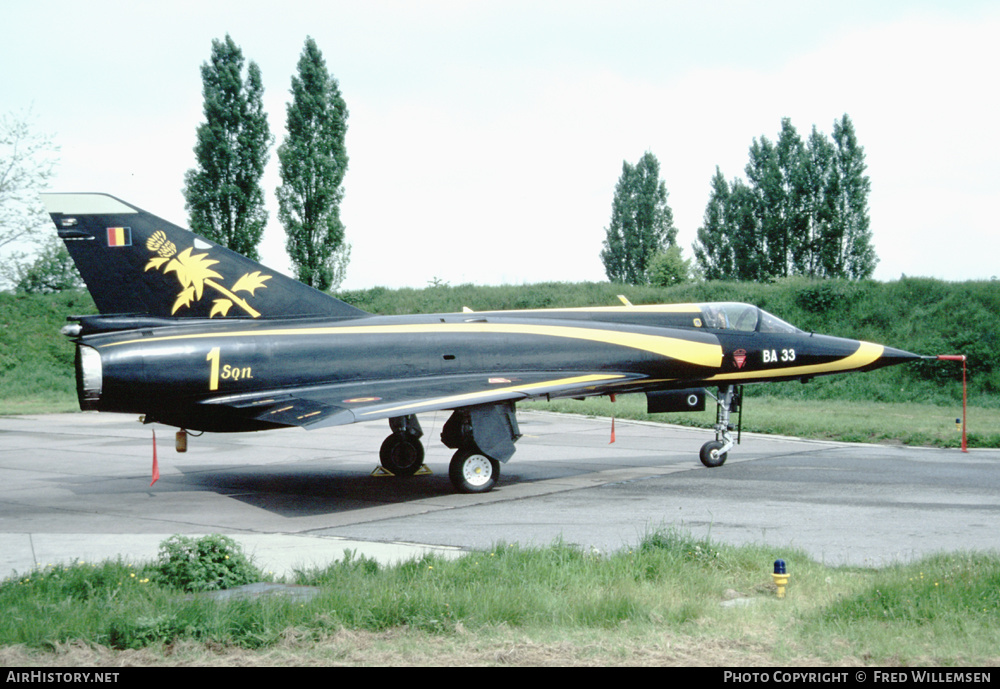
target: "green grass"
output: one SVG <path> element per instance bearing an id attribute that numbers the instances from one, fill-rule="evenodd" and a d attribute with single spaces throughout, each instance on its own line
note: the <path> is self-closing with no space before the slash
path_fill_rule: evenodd
<path id="1" fill-rule="evenodd" d="M 995 651 L 984 656 L 984 643 L 996 645 L 1000 637 L 1000 560 L 996 556 L 962 553 L 930 557 L 914 565 L 892 567 L 882 571 L 857 590 L 840 596 L 830 604 L 810 613 L 803 626 L 803 634 L 817 644 L 831 637 L 858 648 L 864 647 L 868 656 L 879 663 L 887 661 L 893 664 L 923 663 L 949 665 L 995 664 L 996 660 L 983 662 L 984 658 L 1000 655 Z M 902 650 L 889 630 L 906 639 L 909 651 Z"/>
<path id="2" fill-rule="evenodd" d="M 918 446 L 959 447 L 962 439 L 954 421 L 962 415 L 961 405 L 945 407 L 927 404 L 899 404 L 842 400 L 801 400 L 773 397 L 756 396 L 758 388 L 748 391 L 744 401 L 743 431 L 850 442 L 894 443 Z M 714 404 L 709 399 L 707 412 L 648 415 L 644 395 L 625 395 L 617 398 L 613 404 L 608 398 L 591 398 L 584 400 L 557 400 L 550 402 L 521 402 L 517 408 L 581 414 L 590 416 L 661 422 L 711 429 L 715 422 Z M 967 441 L 969 447 L 1000 447 L 1000 409 L 975 407 L 968 410 Z"/>
<path id="3" fill-rule="evenodd" d="M 558 544 L 535 549 L 506 543 L 454 559 L 426 557 L 387 567 L 350 553 L 330 566 L 298 572 L 295 582 L 320 588 L 319 595 L 307 602 L 276 598 L 222 602 L 183 593 L 153 576 L 153 565 L 114 562 L 48 567 L 0 583 L 0 647 L 24 646 L 42 652 L 76 644 L 124 649 L 148 648 L 161 656 L 182 642 L 213 650 L 293 648 L 299 662 L 306 663 L 346 630 L 365 645 L 372 639 L 417 663 L 452 662 L 468 649 L 528 644 L 536 650 L 558 646 L 563 662 L 640 664 L 662 652 L 665 641 L 674 648 L 703 649 L 690 664 L 870 664 L 988 665 L 1000 660 L 1000 556 L 980 554 L 942 555 L 878 570 L 825 567 L 798 551 L 756 546 L 722 546 L 672 530 L 656 530 L 634 545 L 610 554 Z M 770 572 L 773 558 L 785 558 L 791 577 L 785 599 L 777 600 Z"/>
<path id="4" fill-rule="evenodd" d="M 31 295 L 0 293 L 0 414 L 38 413 L 48 411 L 69 411 L 77 409 L 73 365 L 74 349 L 72 343 L 59 332 L 69 314 L 90 313 L 94 311 L 93 302 L 86 293 L 69 292 L 55 295 Z"/>

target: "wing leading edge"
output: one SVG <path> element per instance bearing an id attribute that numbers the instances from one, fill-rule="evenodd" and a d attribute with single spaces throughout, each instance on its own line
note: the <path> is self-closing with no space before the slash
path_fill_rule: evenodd
<path id="1" fill-rule="evenodd" d="M 500 402 L 542 397 L 585 396 L 603 394 L 608 390 L 641 380 L 644 376 L 632 373 L 606 372 L 573 372 L 559 371 L 498 374 L 481 374 L 433 377 L 421 380 L 392 380 L 319 386 L 273 395 L 240 396 L 215 398 L 201 403 L 208 409 L 221 406 L 255 421 L 311 429 L 404 416 L 432 411 L 456 409 Z"/>

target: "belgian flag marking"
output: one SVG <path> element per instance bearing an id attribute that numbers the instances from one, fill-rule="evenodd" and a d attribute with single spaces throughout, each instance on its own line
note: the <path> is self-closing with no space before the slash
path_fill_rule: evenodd
<path id="1" fill-rule="evenodd" d="M 107 228 L 107 241 L 109 247 L 132 246 L 131 229 L 128 227 L 115 227 L 113 228 Z"/>

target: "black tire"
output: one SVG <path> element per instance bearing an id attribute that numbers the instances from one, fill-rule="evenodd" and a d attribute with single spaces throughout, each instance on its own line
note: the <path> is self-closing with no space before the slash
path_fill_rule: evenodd
<path id="1" fill-rule="evenodd" d="M 414 475 L 424 463 L 424 448 L 418 439 L 406 435 L 394 434 L 387 437 L 380 448 L 380 462 L 382 467 L 394 475 L 400 477 L 408 477 Z"/>
<path id="2" fill-rule="evenodd" d="M 703 445 L 700 451 L 700 461 L 707 467 L 712 468 L 722 466 L 725 462 L 728 456 L 728 452 L 720 454 L 718 450 L 725 446 L 723 442 L 717 440 L 711 441 Z"/>
<path id="3" fill-rule="evenodd" d="M 477 451 L 461 449 L 454 454 L 449 467 L 449 476 L 456 490 L 461 493 L 474 494 L 490 492 L 499 480 L 500 468 L 499 462 Z"/>

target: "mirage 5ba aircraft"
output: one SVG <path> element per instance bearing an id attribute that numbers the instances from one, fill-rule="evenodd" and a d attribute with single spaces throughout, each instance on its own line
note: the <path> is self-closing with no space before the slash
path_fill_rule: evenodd
<path id="1" fill-rule="evenodd" d="M 699 458 L 707 467 L 721 466 L 735 443 L 729 416 L 739 408 L 739 385 L 872 369 L 918 359 L 917 355 L 875 344 L 803 332 L 755 306 L 735 302 L 393 316 L 374 316 L 278 273 L 111 196 L 100 194 L 45 194 L 43 199 L 101 314 L 73 317 L 64 331 L 76 341 L 76 378 L 81 409 L 142 414 L 145 419 L 191 431 L 236 432 L 299 426 L 310 429 L 388 418 L 391 432 L 380 449 L 381 466 L 395 475 L 412 475 L 422 466 L 424 453 L 417 413 L 452 410 L 440 437 L 455 452 L 448 473 L 457 491 L 486 492 L 493 488 L 520 435 L 514 409 L 520 399 L 645 393 L 650 413 L 704 410 L 706 394 L 718 402 L 716 439 L 703 445 Z"/>

